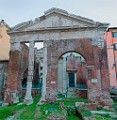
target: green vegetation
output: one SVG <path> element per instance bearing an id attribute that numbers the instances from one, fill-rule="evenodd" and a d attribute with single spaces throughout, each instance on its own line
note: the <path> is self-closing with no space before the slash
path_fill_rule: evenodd
<path id="1" fill-rule="evenodd" d="M 25 119 L 27 118 L 29 120 L 37 119 L 44 120 L 49 116 L 53 115 L 60 116 L 64 116 L 66 114 L 67 110 L 65 109 L 60 109 L 59 107 L 59 103 L 62 102 L 64 103 L 65 107 L 68 106 L 74 106 L 75 104 L 75 102 L 79 101 L 84 102 L 82 101 L 87 102 L 87 100 L 86 99 L 74 98 L 64 98 L 56 103 L 57 104 L 51 104 L 37 105 L 38 101 L 39 101 L 39 97 L 35 97 L 34 100 L 33 104 L 29 105 L 30 106 L 24 105 L 15 105 L 3 107 L 0 108 L 0 120 L 3 120 L 8 117 L 13 115 L 20 110 L 24 110 L 23 111 L 18 117 L 18 119 Z M 68 115 L 68 120 L 72 118 L 73 120 L 77 119 L 78 120 L 78 117 L 74 115 L 70 115 L 69 117 Z M 21 99 L 20 102 L 22 101 Z"/>
<path id="2" fill-rule="evenodd" d="M 15 114 L 15 111 L 20 110 L 26 107 L 26 105 L 16 106 L 18 105 L 12 105 L 14 106 L 10 106 L 2 107 L 0 109 L 0 120 L 3 120 L 9 116 L 11 116 Z"/>
<path id="3" fill-rule="evenodd" d="M 0 120 L 3 120 L 8 117 L 13 115 L 18 111 L 24 109 L 25 109 L 23 113 L 24 114 L 20 114 L 22 115 L 18 118 L 28 118 L 26 117 L 32 118 L 35 112 L 37 102 L 39 101 L 39 97 L 35 97 L 34 102 L 33 104 L 28 106 L 26 105 L 18 105 L 20 106 L 16 105 L 15 105 L 3 107 L 0 108 Z"/>
<path id="4" fill-rule="evenodd" d="M 23 119 L 34 120 L 46 120 L 48 116 L 49 117 L 57 117 L 55 116 L 63 117 L 67 117 L 67 120 L 80 120 L 80 118 L 78 118 L 79 111 L 81 114 L 82 112 L 82 116 L 87 117 L 93 116 L 92 115 L 90 111 L 85 109 L 82 107 L 76 108 L 75 106 L 75 102 L 83 102 L 87 103 L 88 102 L 87 99 L 75 98 L 65 98 L 61 96 L 62 97 L 58 97 L 63 99 L 61 99 L 55 104 L 51 104 L 37 105 L 38 101 L 39 101 L 40 97 L 35 97 L 34 100 L 33 104 L 26 106 L 28 105 L 15 105 L 3 107 L 0 108 L 0 120 L 4 120 L 4 119 L 17 113 L 19 112 L 17 111 L 21 111 L 21 113 L 17 115 L 17 118 L 23 120 Z M 95 118 L 97 120 L 104 119 L 113 120 L 115 119 L 113 119 L 108 115 L 96 115 Z M 117 102 L 114 102 L 114 107 L 117 111 Z M 60 107 L 60 103 L 64 103 L 63 104 L 62 108 Z M 20 101 L 22 101 L 21 99 Z"/>
<path id="5" fill-rule="evenodd" d="M 41 97 L 35 97 L 34 100 L 33 104 L 32 104 L 28 106 L 23 107 L 25 108 L 25 109 L 18 118 L 21 119 L 26 119 L 27 117 L 28 120 L 32 120 L 34 117 L 37 104 L 40 98 Z"/>
<path id="6" fill-rule="evenodd" d="M 40 116 L 38 117 L 40 120 L 42 119 L 42 120 L 47 118 L 49 114 L 51 114 L 51 113 L 53 114 L 52 112 L 54 111 L 55 112 L 57 111 L 58 113 L 61 112 L 59 111 L 58 104 L 44 104 L 44 105 L 40 105 L 38 106 L 40 108 L 41 113 Z M 46 113 L 46 111 L 48 112 Z M 55 114 L 55 113 L 54 114 Z"/>
<path id="7" fill-rule="evenodd" d="M 116 120 L 116 118 L 111 118 L 110 115 L 106 114 L 108 115 L 97 115 L 95 116 L 95 120 Z"/>
<path id="8" fill-rule="evenodd" d="M 72 116 L 68 116 L 68 120 L 80 120 L 77 116 L 71 115 Z"/>
<path id="9" fill-rule="evenodd" d="M 75 104 L 75 102 L 81 102 L 88 103 L 88 100 L 83 98 L 64 98 L 63 100 L 59 100 L 59 102 L 62 102 L 66 105 L 64 106 L 74 106 Z"/>

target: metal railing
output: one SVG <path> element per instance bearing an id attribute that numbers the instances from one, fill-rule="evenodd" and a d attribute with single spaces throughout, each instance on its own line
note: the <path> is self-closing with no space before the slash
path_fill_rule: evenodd
<path id="1" fill-rule="evenodd" d="M 76 87 L 76 89 L 83 90 L 87 90 L 88 89 L 86 84 L 77 84 Z"/>
<path id="2" fill-rule="evenodd" d="M 42 84 L 33 84 L 32 87 L 32 89 L 41 89 L 42 88 Z M 22 84 L 22 88 L 26 88 L 26 84 Z"/>

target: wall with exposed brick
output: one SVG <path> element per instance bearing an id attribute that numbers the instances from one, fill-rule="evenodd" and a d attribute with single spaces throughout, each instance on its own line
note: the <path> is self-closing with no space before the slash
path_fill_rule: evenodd
<path id="1" fill-rule="evenodd" d="M 45 18 L 36 19 L 36 21 L 30 22 L 25 22 L 26 25 L 22 28 L 23 23 L 17 26 L 13 27 L 9 33 L 11 36 L 11 43 L 14 44 L 14 48 L 17 49 L 18 46 L 19 48 L 19 43 L 26 42 L 36 42 L 47 41 L 47 62 L 48 68 L 46 72 L 46 52 L 45 50 L 44 65 L 45 63 L 44 72 L 45 74 L 43 78 L 45 79 L 47 77 L 47 97 L 55 96 L 57 93 L 57 85 L 58 81 L 57 77 L 58 69 L 58 62 L 60 57 L 64 54 L 71 51 L 76 52 L 82 55 L 85 59 L 87 64 L 86 69 L 86 77 L 88 88 L 88 98 L 90 102 L 92 102 L 98 99 L 99 99 L 102 94 L 102 89 L 100 88 L 103 88 L 103 92 L 108 95 L 107 96 L 108 99 L 109 95 L 109 85 L 108 72 L 107 57 L 105 53 L 105 48 L 102 50 L 97 47 L 103 43 L 103 36 L 105 31 L 108 26 L 108 24 L 94 21 L 78 16 L 72 15 L 63 10 L 54 8 L 49 10 L 44 13 Z M 13 52 L 11 57 L 14 56 L 11 60 L 15 60 L 16 59 L 18 63 L 18 65 L 16 64 L 18 68 L 15 68 L 16 72 L 13 69 L 9 70 L 9 76 L 8 81 L 7 83 L 10 89 L 11 84 L 10 86 L 9 84 L 11 80 L 15 78 L 14 83 L 17 87 L 17 80 L 21 76 L 16 76 L 18 74 L 22 72 L 19 71 L 20 61 L 19 59 L 21 58 L 20 51 L 11 51 Z M 10 74 L 12 71 L 15 72 L 11 74 L 13 77 L 10 77 Z M 13 67 L 12 62 L 10 62 L 11 67 Z M 45 81 L 43 83 L 46 85 Z M 17 54 L 14 52 L 18 52 Z M 46 77 L 46 73 L 47 71 L 47 75 Z M 33 62 L 33 59 L 29 59 L 32 60 Z M 36 24 L 31 24 L 34 23 Z M 91 38 L 93 39 L 88 39 Z M 32 51 L 34 50 L 33 48 Z M 99 52 L 101 51 L 102 53 Z M 104 94 L 102 95 L 105 96 Z"/>
<path id="2" fill-rule="evenodd" d="M 16 50 L 14 51 L 12 51 L 10 55 L 9 67 L 8 76 L 8 81 L 7 79 L 5 90 L 6 88 L 5 93 L 5 98 L 4 96 L 5 102 L 12 104 L 13 95 L 14 93 L 17 94 L 18 86 L 19 71 L 20 65 L 20 60 L 21 56 L 20 55 L 20 51 Z"/>
<path id="3" fill-rule="evenodd" d="M 4 96 L 4 91 L 5 83 L 7 79 L 8 67 L 8 65 L 9 61 L 0 61 L 0 98 L 3 98 Z"/>
<path id="4" fill-rule="evenodd" d="M 32 94 L 33 97 L 41 95 L 41 89 L 32 89 L 31 93 L 32 91 L 31 95 Z M 22 98 L 24 98 L 26 93 L 26 88 L 23 88 L 22 91 Z"/>
<path id="5" fill-rule="evenodd" d="M 77 90 L 78 97 L 83 98 L 87 98 L 88 97 L 87 92 L 87 90 Z"/>
<path id="6" fill-rule="evenodd" d="M 21 45 L 21 51 L 17 50 L 10 51 L 9 69 L 8 72 L 8 79 L 6 83 L 5 90 L 5 96 L 4 98 L 5 102 L 10 103 L 8 104 L 13 104 L 11 103 L 15 101 L 17 102 L 19 97 L 19 93 L 21 93 L 21 88 L 22 86 L 21 81 L 22 83 L 21 79 L 23 79 L 23 75 L 28 66 L 28 47 L 26 45 L 22 44 Z"/>
<path id="7" fill-rule="evenodd" d="M 98 102 L 99 104 L 99 100 L 104 99 L 104 98 L 110 100 L 109 91 L 110 84 L 108 76 L 108 70 L 107 59 L 106 48 L 101 49 L 98 47 L 94 45 L 92 45 L 92 40 L 90 39 L 78 39 L 78 40 L 71 41 L 73 40 L 60 40 L 56 41 L 52 40 L 48 42 L 47 43 L 47 61 L 48 66 L 47 85 L 47 97 L 52 97 L 56 95 L 57 93 L 57 81 L 58 83 L 57 76 L 57 70 L 58 70 L 57 66 L 59 58 L 64 54 L 71 51 L 74 52 L 76 52 L 82 55 L 85 59 L 87 64 L 86 69 L 87 72 L 86 77 L 88 88 L 88 98 L 89 102 Z M 92 81 L 96 81 L 95 83 Z M 101 74 L 101 78 L 100 76 Z M 103 96 L 102 94 L 103 92 Z"/>
<path id="8" fill-rule="evenodd" d="M 75 56 L 71 55 L 67 57 L 67 64 L 66 62 L 67 66 L 66 68 L 67 72 L 67 73 L 71 73 L 71 72 L 76 74 L 75 83 L 76 83 L 76 87 L 80 89 L 82 89 L 82 90 L 78 90 L 78 92 L 77 92 L 79 97 L 83 98 L 87 98 L 87 90 L 83 90 L 84 89 L 88 88 L 87 87 L 86 74 L 86 64 L 84 58 L 83 58 L 80 56 Z"/>

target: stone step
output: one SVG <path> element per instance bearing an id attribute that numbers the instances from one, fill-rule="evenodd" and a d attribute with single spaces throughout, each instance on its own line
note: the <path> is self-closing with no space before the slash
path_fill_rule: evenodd
<path id="1" fill-rule="evenodd" d="M 68 97 L 69 98 L 73 98 L 78 97 L 77 93 L 76 88 L 68 88 L 67 98 Z"/>
<path id="2" fill-rule="evenodd" d="M 79 96 L 75 95 L 68 94 L 67 97 L 68 98 L 77 98 Z"/>
<path id="3" fill-rule="evenodd" d="M 109 116 L 115 119 L 117 119 L 117 114 L 114 112 L 101 111 L 91 111 L 92 115 L 93 114 L 105 115 L 109 114 L 107 115 L 111 115 Z"/>
<path id="4" fill-rule="evenodd" d="M 68 88 L 68 91 L 71 92 L 76 92 L 76 88 Z"/>

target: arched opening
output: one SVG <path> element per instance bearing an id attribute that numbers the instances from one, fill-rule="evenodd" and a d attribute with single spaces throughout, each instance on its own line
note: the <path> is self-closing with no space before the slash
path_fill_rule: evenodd
<path id="1" fill-rule="evenodd" d="M 64 54 L 59 58 L 58 63 L 58 93 L 63 94 L 67 97 L 72 97 L 79 96 L 77 97 L 87 98 L 87 88 L 86 71 L 86 66 L 87 66 L 85 58 L 80 54 L 75 52 L 68 52 Z"/>

